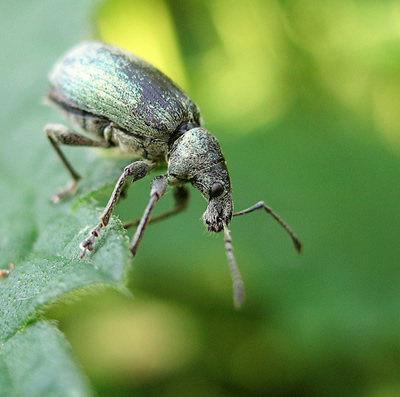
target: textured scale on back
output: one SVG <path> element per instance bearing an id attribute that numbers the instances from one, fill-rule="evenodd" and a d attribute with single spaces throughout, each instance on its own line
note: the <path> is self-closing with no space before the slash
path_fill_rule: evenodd
<path id="1" fill-rule="evenodd" d="M 199 109 L 181 89 L 170 79 L 150 64 L 130 53 L 106 44 L 98 42 L 88 42 L 80 45 L 71 50 L 55 67 L 50 76 L 51 85 L 50 98 L 59 101 L 63 100 L 94 115 L 104 117 L 113 122 L 128 132 L 133 132 L 168 141 L 174 132 L 181 129 L 186 130 L 196 126 L 200 126 L 200 116 Z"/>
<path id="2" fill-rule="evenodd" d="M 134 257 L 147 225 L 182 211 L 187 207 L 189 193 L 185 185 L 190 182 L 208 202 L 207 208 L 203 215 L 203 221 L 209 232 L 224 232 L 225 249 L 232 276 L 235 306 L 240 307 L 244 297 L 244 286 L 234 257 L 230 233 L 228 227 L 233 216 L 246 214 L 258 209 L 264 209 L 288 232 L 298 252 L 302 251 L 300 241 L 286 223 L 262 201 L 234 215 L 229 173 L 218 141 L 212 134 L 202 127 L 199 109 L 175 83 L 153 66 L 138 57 L 116 47 L 99 42 L 86 42 L 73 48 L 55 65 L 50 75 L 50 88 L 47 94 L 48 102 L 63 112 L 72 123 L 86 135 L 81 134 L 61 124 L 48 124 L 45 129 L 48 139 L 72 178 L 71 182 L 52 196 L 52 201 L 57 202 L 76 192 L 81 178 L 60 149 L 60 145 L 100 147 L 104 148 L 117 147 L 131 154 L 136 160 L 126 166 L 115 186 L 108 203 L 100 217 L 100 223 L 92 229 L 88 238 L 81 243 L 82 259 L 88 251 L 92 251 L 103 227 L 107 225 L 127 179 L 132 177 L 132 182 L 139 181 L 167 160 L 168 168 L 166 173 L 155 177 L 151 183 L 150 200 L 140 220 L 125 224 L 126 227 L 137 226 L 131 245 L 131 252 Z M 164 194 L 168 186 L 173 186 L 175 208 L 165 213 L 151 217 L 155 204 Z"/>

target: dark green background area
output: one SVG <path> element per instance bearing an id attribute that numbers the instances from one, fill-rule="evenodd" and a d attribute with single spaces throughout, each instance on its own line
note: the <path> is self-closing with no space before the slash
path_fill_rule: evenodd
<path id="1" fill-rule="evenodd" d="M 400 395 L 400 247 L 400 123 L 397 116 L 400 103 L 400 33 L 390 27 L 391 16 L 399 11 L 394 2 L 329 1 L 322 6 L 317 0 L 286 2 L 272 1 L 240 2 L 218 1 L 165 1 L 158 16 L 151 12 L 155 2 L 125 1 L 126 14 L 130 16 L 127 36 L 144 26 L 161 26 L 154 33 L 157 42 L 168 42 L 161 25 L 164 17 L 174 28 L 174 42 L 179 51 L 177 78 L 202 109 L 206 128 L 218 137 L 230 170 L 236 211 L 263 200 L 290 224 L 305 245 L 303 255 L 297 256 L 286 233 L 262 211 L 232 220 L 231 228 L 235 254 L 245 282 L 247 300 L 239 313 L 233 309 L 230 277 L 222 237 L 206 234 L 200 218 L 207 204 L 193 188 L 187 212 L 147 229 L 135 260 L 127 269 L 129 293 L 103 291 L 68 305 L 61 303 L 45 312 L 47 317 L 56 320 L 99 396 L 383 396 Z M 0 65 L 0 184 L 2 216 L 0 222 L 1 269 L 23 261 L 35 242 L 44 243 L 40 236 L 47 222 L 60 216 L 70 228 L 70 241 L 76 241 L 85 221 L 71 214 L 71 201 L 55 208 L 48 203 L 47 197 L 68 178 L 42 132 L 46 122 L 62 122 L 62 117 L 55 111 L 40 104 L 47 86 L 47 73 L 60 55 L 77 42 L 99 36 L 116 44 L 123 33 L 107 33 L 104 23 L 119 27 L 113 12 L 122 2 L 69 1 L 8 3 L 0 7 L 1 58 Z M 100 187 L 95 199 L 104 204 L 111 190 L 100 183 L 119 174 L 121 168 L 108 164 L 99 152 L 82 149 L 65 150 L 87 180 L 80 193 Z M 114 214 L 124 221 L 140 217 L 148 198 L 150 177 L 130 188 L 128 198 L 119 204 Z M 235 64 L 253 90 L 258 86 L 250 77 L 260 72 L 259 103 L 253 104 L 246 92 L 239 96 L 240 73 L 223 73 Z M 235 48 L 246 47 L 246 34 L 249 48 L 261 45 L 259 58 L 243 53 L 244 61 L 236 57 Z M 241 3 L 242 14 L 229 42 L 229 13 L 238 12 Z M 157 204 L 157 213 L 172 207 L 171 193 Z M 264 27 L 258 14 L 262 8 L 270 18 Z M 128 47 L 133 52 L 141 34 L 132 37 Z M 270 79 L 261 78 L 265 66 Z M 174 74 L 173 64 L 164 66 Z M 105 260 L 113 257 L 106 251 Z"/>

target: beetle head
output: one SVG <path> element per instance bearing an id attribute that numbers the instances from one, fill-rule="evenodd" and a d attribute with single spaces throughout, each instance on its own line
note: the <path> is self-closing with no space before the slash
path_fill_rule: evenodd
<path id="1" fill-rule="evenodd" d="M 209 231 L 218 232 L 222 230 L 224 226 L 229 224 L 232 217 L 233 206 L 231 196 L 231 188 L 229 175 L 224 158 L 221 151 L 220 146 L 216 138 L 203 128 L 193 128 L 182 135 L 174 142 L 169 153 L 168 160 L 169 184 L 177 184 L 191 182 L 193 186 L 199 190 L 204 198 L 208 201 L 208 206 L 203 216 L 203 220 Z"/>
<path id="2" fill-rule="evenodd" d="M 224 161 L 213 166 L 199 174 L 191 181 L 194 187 L 197 188 L 208 202 L 207 208 L 203 215 L 203 221 L 210 232 L 220 232 L 223 228 L 224 223 L 227 225 L 231 222 L 233 206 L 231 196 L 231 191 L 229 175 Z"/>

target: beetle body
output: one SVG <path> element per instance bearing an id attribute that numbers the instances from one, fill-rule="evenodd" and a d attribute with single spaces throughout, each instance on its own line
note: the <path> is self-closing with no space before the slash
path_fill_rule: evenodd
<path id="1" fill-rule="evenodd" d="M 113 129 L 111 136 L 104 138 L 126 151 L 151 160 L 164 156 L 168 153 L 168 148 L 179 135 L 192 128 L 201 126 L 199 109 L 181 89 L 170 79 L 154 67 L 143 60 L 118 48 L 99 42 L 87 42 L 76 47 L 57 63 L 50 75 L 51 88 L 48 94 L 49 100 L 65 111 L 70 119 L 79 127 L 101 139 L 104 137 L 104 130 L 108 127 Z"/>
<path id="2" fill-rule="evenodd" d="M 83 250 L 82 257 L 94 248 L 95 239 L 99 236 L 101 229 L 106 226 L 127 178 L 132 177 L 133 182 L 142 178 L 167 160 L 168 172 L 154 178 L 151 184 L 150 201 L 140 221 L 132 223 L 137 226 L 131 249 L 134 256 L 144 231 L 148 223 L 178 212 L 186 207 L 188 196 L 185 185 L 189 181 L 209 203 L 202 219 L 209 231 L 216 232 L 224 230 L 225 246 L 234 284 L 236 306 L 240 306 L 243 296 L 243 285 L 233 254 L 228 226 L 233 216 L 233 207 L 229 174 L 217 139 L 202 127 L 199 109 L 191 100 L 174 82 L 153 66 L 138 57 L 116 47 L 99 42 L 86 42 L 72 49 L 55 65 L 50 75 L 50 88 L 47 95 L 48 101 L 64 113 L 67 117 L 84 135 L 76 132 L 62 125 L 47 124 L 45 131 L 51 143 L 72 177 L 72 183 L 52 196 L 52 200 L 56 202 L 77 190 L 80 177 L 58 146 L 65 145 L 101 147 L 117 147 L 139 159 L 128 165 L 117 182 L 106 208 L 100 217 L 100 222 L 81 245 Z M 165 192 L 168 186 L 174 186 L 175 208 L 167 213 L 150 218 L 154 205 Z M 299 250 L 300 245 L 294 233 L 262 202 L 236 215 L 240 215 L 261 208 L 273 215 L 289 233 Z"/>

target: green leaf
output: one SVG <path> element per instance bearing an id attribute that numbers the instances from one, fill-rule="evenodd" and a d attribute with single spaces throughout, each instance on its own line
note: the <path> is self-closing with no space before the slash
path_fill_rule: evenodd
<path id="1" fill-rule="evenodd" d="M 42 397 L 80 397 L 91 395 L 87 380 L 80 372 L 73 361 L 69 345 L 62 334 L 49 322 L 41 321 L 28 326 L 17 334 L 3 345 L 0 351 L 0 389 L 2 397 L 13 397 L 17 396 Z"/>
<path id="2" fill-rule="evenodd" d="M 93 253 L 88 253 L 84 259 L 80 259 L 79 243 L 86 238 L 92 226 L 98 223 L 97 217 L 100 212 L 88 207 L 83 207 L 68 215 L 59 215 L 50 221 L 35 242 L 32 251 L 21 263 L 17 263 L 15 268 L 6 279 L 2 280 L 0 287 L 0 340 L 6 340 L 37 314 L 44 307 L 54 301 L 74 291 L 94 285 L 108 285 L 120 288 L 123 284 L 124 280 L 125 269 L 130 262 L 129 243 L 124 230 L 120 222 L 113 219 L 98 239 Z M 9 232 L 13 233 L 11 220 L 9 226 Z"/>
<path id="3" fill-rule="evenodd" d="M 52 65 L 70 46 L 91 36 L 85 32 L 96 0 L 60 0 L 56 2 L 22 0 L 16 3 L 5 3 L 0 14 L 0 33 L 3 57 L 8 61 L 0 63 L 0 83 L 2 90 L 0 149 L 0 209 L 0 269 L 8 269 L 11 263 L 15 266 L 8 276 L 0 280 L 0 396 L 87 396 L 92 395 L 80 367 L 75 364 L 68 343 L 54 325 L 41 320 L 41 312 L 54 302 L 71 299 L 78 294 L 108 286 L 119 289 L 124 289 L 126 271 L 131 260 L 127 235 L 118 219 L 112 218 L 97 240 L 94 251 L 81 260 L 79 245 L 98 222 L 102 209 L 96 207 L 96 200 L 103 192 L 109 194 L 127 161 L 114 158 L 102 158 L 97 151 L 65 151 L 84 178 L 77 194 L 59 205 L 50 205 L 48 198 L 52 192 L 68 182 L 68 176 L 43 134 L 45 123 L 61 121 L 61 116 L 40 104 L 48 85 L 46 77 Z"/>

